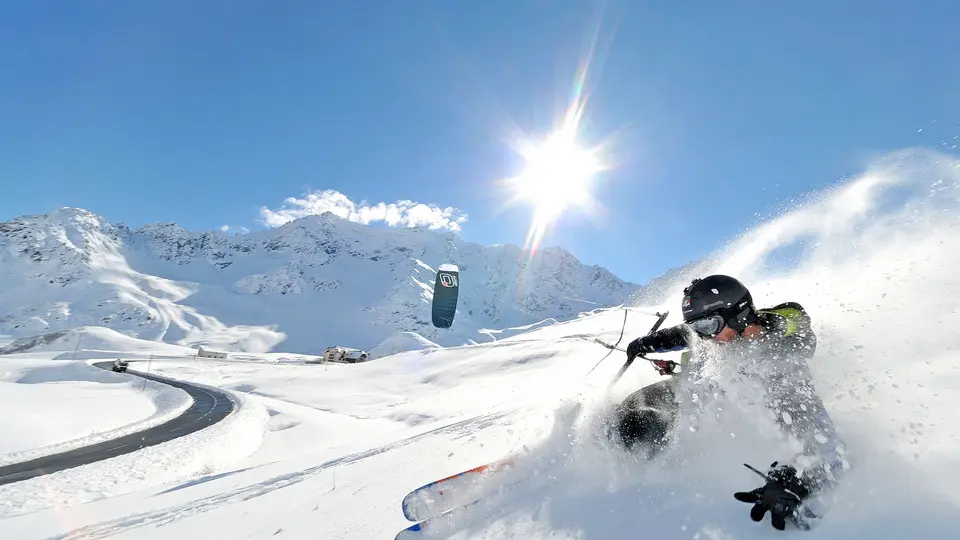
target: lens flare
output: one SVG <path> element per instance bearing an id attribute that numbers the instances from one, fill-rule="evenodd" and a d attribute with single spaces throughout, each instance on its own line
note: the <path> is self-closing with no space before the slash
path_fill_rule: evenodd
<path id="1" fill-rule="evenodd" d="M 573 87 L 573 94 L 560 127 L 540 142 L 533 142 L 527 137 L 520 137 L 515 149 L 525 160 L 525 166 L 519 175 L 503 181 L 511 194 L 508 204 L 526 202 L 532 206 L 533 214 L 524 247 L 534 253 L 538 248 L 547 229 L 561 218 L 568 209 L 577 208 L 593 215 L 597 203 L 593 196 L 593 190 L 597 175 L 610 167 L 601 160 L 601 146 L 587 148 L 577 141 L 578 133 L 588 99 L 584 90 L 588 61 L 584 61 L 579 68 Z"/>
<path id="2" fill-rule="evenodd" d="M 602 9 L 595 13 L 591 31 L 584 37 L 584 48 L 572 78 L 569 93 L 552 127 L 547 133 L 534 136 L 519 127 L 516 122 L 508 118 L 503 121 L 506 142 L 523 161 L 513 177 L 498 180 L 493 183 L 503 191 L 503 203 L 497 213 L 519 203 L 531 209 L 530 221 L 519 265 L 524 269 L 516 283 L 516 295 L 523 298 L 536 284 L 528 278 L 544 259 L 538 256 L 547 231 L 574 210 L 593 221 L 602 219 L 605 209 L 595 196 L 598 181 L 602 179 L 601 173 L 613 168 L 610 145 L 614 144 L 614 134 L 603 135 L 591 145 L 583 143 L 582 127 L 588 102 L 587 75 L 591 69 L 601 69 L 605 52 L 612 45 L 612 37 L 601 39 Z"/>
<path id="3" fill-rule="evenodd" d="M 591 191 L 593 180 L 602 167 L 594 152 L 580 147 L 574 139 L 573 133 L 567 130 L 554 134 L 540 145 L 531 145 L 522 152 L 527 162 L 522 174 L 507 180 L 514 194 L 514 200 L 529 201 L 533 207 L 531 228 L 526 242 L 527 246 L 535 249 L 549 225 L 559 219 L 567 209 L 575 206 L 589 209 L 594 202 Z"/>

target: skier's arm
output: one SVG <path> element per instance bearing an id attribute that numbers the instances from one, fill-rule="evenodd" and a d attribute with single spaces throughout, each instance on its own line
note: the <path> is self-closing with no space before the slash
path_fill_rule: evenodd
<path id="1" fill-rule="evenodd" d="M 805 473 L 810 479 L 814 487 L 835 483 L 846 466 L 846 459 L 844 445 L 824 404 L 817 394 L 811 381 L 806 377 L 786 377 L 773 389 L 771 406 L 777 416 L 777 420 L 783 429 L 791 434 L 803 444 L 805 460 L 809 463 Z"/>
<path id="2" fill-rule="evenodd" d="M 686 326 L 683 324 L 663 329 L 651 334 L 637 338 L 630 343 L 627 350 L 629 355 L 636 356 L 636 354 L 659 353 L 663 353 L 680 350 L 690 346 L 690 333 Z"/>
<path id="3" fill-rule="evenodd" d="M 771 311 L 779 316 L 778 322 L 772 330 L 777 334 L 781 345 L 781 353 L 776 361 L 782 368 L 772 382 L 769 406 L 775 413 L 782 428 L 796 437 L 804 446 L 804 454 L 813 461 L 804 474 L 814 488 L 835 482 L 845 467 L 843 444 L 821 398 L 817 394 L 806 362 L 815 355 L 818 340 L 811 326 L 810 317 L 799 304 L 791 302 L 775 307 Z"/>

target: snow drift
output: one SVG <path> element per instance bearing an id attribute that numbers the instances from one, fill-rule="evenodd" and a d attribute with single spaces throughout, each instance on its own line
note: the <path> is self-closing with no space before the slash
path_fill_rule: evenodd
<path id="1" fill-rule="evenodd" d="M 374 359 L 392 355 L 403 352 L 438 348 L 438 345 L 414 332 L 396 332 L 372 349 L 369 353 L 369 359 Z"/>
<path id="2" fill-rule="evenodd" d="M 207 428 L 167 442 L 103 461 L 30 479 L 0 487 L 0 515 L 17 515 L 60 504 L 66 499 L 75 504 L 129 493 L 159 485 L 189 480 L 198 476 L 215 473 L 255 452 L 262 442 L 267 422 L 267 411 L 260 405 L 241 395 L 235 397 L 235 411 L 221 421 Z"/>
<path id="3" fill-rule="evenodd" d="M 176 356 L 188 356 L 194 354 L 195 350 L 185 347 L 154 342 L 131 337 L 108 328 L 97 326 L 82 326 L 82 327 L 64 330 L 17 339 L 0 349 L 0 355 L 34 352 L 56 351 L 61 353 L 60 359 L 68 354 L 70 358 L 85 358 L 94 357 L 101 358 L 105 355 L 120 353 L 128 357 L 150 354 L 162 354 Z"/>
<path id="4" fill-rule="evenodd" d="M 478 332 L 487 336 L 490 341 L 495 341 L 515 336 L 533 330 L 553 325 L 559 322 L 555 319 L 551 318 L 527 325 L 516 327 L 497 329 L 482 329 Z M 585 312 L 581 316 L 589 314 Z M 597 310 L 591 310 L 592 313 Z"/>

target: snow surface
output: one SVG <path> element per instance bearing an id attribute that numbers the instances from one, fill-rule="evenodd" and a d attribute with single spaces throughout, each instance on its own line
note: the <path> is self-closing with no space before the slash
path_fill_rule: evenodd
<path id="1" fill-rule="evenodd" d="M 123 374 L 115 373 L 98 368 L 81 361 L 51 361 L 48 355 L 33 353 L 0 357 L 0 409 L 9 412 L 0 416 L 0 465 L 23 461 L 107 440 L 162 423 L 178 415 L 193 402 L 187 393 L 179 389 Z"/>
<path id="2" fill-rule="evenodd" d="M 114 330 L 100 326 L 84 326 L 75 328 L 21 338 L 13 341 L 0 348 L 0 355 L 30 352 L 59 351 L 64 353 L 57 359 L 91 357 L 91 355 L 108 356 L 120 352 L 128 357 L 146 358 L 152 355 L 172 355 L 178 357 L 195 354 L 195 350 L 185 347 L 141 340 L 120 333 Z"/>
<path id="3" fill-rule="evenodd" d="M 789 445 L 746 400 L 728 403 L 701 395 L 707 414 L 683 423 L 673 450 L 655 462 L 644 462 L 607 444 L 603 436 L 602 413 L 632 390 L 660 378 L 649 366 L 635 365 L 609 394 L 605 388 L 624 358 L 616 353 L 586 377 L 585 373 L 607 352 L 583 337 L 617 340 L 625 311 L 612 308 L 491 343 L 405 352 L 372 363 L 333 365 L 255 362 L 165 358 L 154 361 L 156 372 L 230 389 L 248 404 L 249 419 L 152 448 L 145 463 L 158 462 L 161 467 L 131 468 L 115 460 L 0 488 L 0 537 L 50 539 L 248 538 L 253 539 L 389 539 L 408 524 L 400 512 L 401 497 L 420 484 L 517 452 L 525 453 L 516 487 L 453 518 L 443 539 L 511 538 L 565 540 L 625 538 L 752 540 L 799 535 L 813 539 L 955 538 L 960 522 L 960 442 L 955 427 L 960 424 L 960 353 L 957 342 L 960 247 L 960 162 L 941 155 L 911 152 L 894 156 L 836 190 L 824 193 L 743 235 L 715 257 L 709 269 L 742 275 L 762 307 L 788 300 L 801 302 L 812 315 L 820 345 L 811 366 L 818 389 L 847 443 L 853 465 L 840 488 L 829 495 L 829 516 L 811 532 L 778 531 L 748 518 L 749 506 L 733 500 L 732 492 L 757 487 L 757 479 L 741 463 L 762 467 L 789 454 Z M 628 311 L 625 339 L 644 333 L 655 318 L 648 312 L 671 308 L 667 325 L 678 321 L 681 279 L 661 305 L 644 305 Z M 745 392 L 716 365 L 717 378 L 733 394 Z M 183 456 L 207 456 L 205 467 L 177 467 Z"/>
<path id="4" fill-rule="evenodd" d="M 413 332 L 396 332 L 368 352 L 368 357 L 370 360 L 403 352 L 435 348 L 440 346 Z"/>
<path id="5" fill-rule="evenodd" d="M 490 341 L 495 341 L 503 339 L 536 329 L 556 324 L 558 320 L 550 318 L 532 324 L 509 328 L 499 329 L 480 329 L 479 333 L 487 335 Z"/>
<path id="6" fill-rule="evenodd" d="M 159 485 L 193 481 L 198 477 L 220 471 L 227 464 L 235 463 L 255 452 L 262 442 L 267 418 L 265 408 L 241 395 L 235 397 L 236 410 L 221 421 L 209 427 L 174 440 L 103 461 L 34 478 L 0 487 L 0 516 L 26 514 L 50 507 L 57 508 L 140 491 Z M 3 537 L 18 538 L 33 537 L 34 532 L 18 531 Z"/>

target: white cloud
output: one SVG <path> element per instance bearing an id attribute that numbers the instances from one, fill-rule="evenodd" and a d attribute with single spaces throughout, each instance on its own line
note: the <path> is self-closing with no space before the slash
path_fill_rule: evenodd
<path id="1" fill-rule="evenodd" d="M 335 190 L 309 192 L 302 198 L 291 197 L 286 199 L 281 207 L 275 210 L 264 207 L 260 208 L 261 222 L 270 227 L 277 227 L 295 219 L 311 215 L 317 215 L 328 211 L 342 218 L 364 224 L 382 222 L 391 227 L 401 226 L 406 227 L 424 226 L 431 229 L 443 229 L 453 231 L 461 231 L 461 226 L 467 219 L 467 215 L 453 207 L 441 208 L 434 205 L 402 200 L 392 203 L 380 202 L 374 205 L 353 202 L 345 195 Z"/>
<path id="2" fill-rule="evenodd" d="M 225 233 L 233 232 L 236 234 L 245 234 L 249 233 L 249 229 L 245 227 L 241 226 L 237 227 L 232 227 L 228 225 L 222 225 L 219 230 Z"/>

